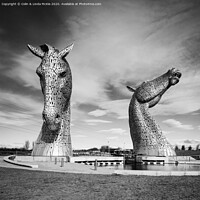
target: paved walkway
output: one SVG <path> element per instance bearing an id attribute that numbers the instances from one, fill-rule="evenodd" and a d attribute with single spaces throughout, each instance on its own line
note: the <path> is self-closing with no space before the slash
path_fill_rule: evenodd
<path id="1" fill-rule="evenodd" d="M 29 163 L 32 164 L 37 164 L 38 166 L 38 168 L 31 168 L 14 165 L 3 161 L 3 157 L 0 157 L 0 167 L 14 168 L 31 170 L 48 171 L 60 172 L 69 173 L 76 173 L 95 174 L 113 174 L 114 172 L 117 168 L 98 167 L 96 171 L 94 168 L 94 166 L 81 164 L 71 163 L 64 163 L 64 166 L 61 167 L 61 163 L 59 161 L 56 165 L 54 162 L 31 162 Z M 25 162 L 28 164 L 29 162 Z"/>
<path id="2" fill-rule="evenodd" d="M 31 168 L 19 166 L 7 163 L 3 161 L 3 157 L 0 157 L 0 167 L 13 168 L 42 171 L 49 171 L 67 173 L 71 173 L 92 174 L 102 174 L 109 175 L 113 174 L 120 175 L 137 175 L 158 176 L 200 176 L 200 171 L 158 171 L 138 170 L 120 170 L 119 168 L 115 167 L 111 168 L 105 167 L 98 167 L 97 170 L 94 170 L 94 166 L 81 164 L 73 163 L 64 163 L 64 166 L 61 167 L 61 163 L 59 161 L 56 165 L 54 162 L 30 162 L 30 164 L 37 164 L 39 168 Z"/>

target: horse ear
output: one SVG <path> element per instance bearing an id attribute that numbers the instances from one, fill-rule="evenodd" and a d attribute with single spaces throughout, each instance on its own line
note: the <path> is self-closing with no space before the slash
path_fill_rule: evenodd
<path id="1" fill-rule="evenodd" d="M 71 51 L 74 45 L 73 43 L 71 44 L 64 49 L 59 52 L 59 57 L 66 57 L 70 51 Z"/>
<path id="2" fill-rule="evenodd" d="M 134 92 L 136 91 L 136 89 L 129 86 L 126 86 L 129 91 Z"/>
<path id="3" fill-rule="evenodd" d="M 45 57 L 44 56 L 44 52 L 41 50 L 28 44 L 29 45 L 27 45 L 30 51 L 35 55 L 41 58 Z"/>

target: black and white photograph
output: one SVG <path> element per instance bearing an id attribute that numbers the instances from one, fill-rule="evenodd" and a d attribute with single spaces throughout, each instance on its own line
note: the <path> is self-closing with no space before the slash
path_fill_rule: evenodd
<path id="1" fill-rule="evenodd" d="M 99 200 L 151 200 L 172 199 L 196 200 L 200 199 L 199 189 L 200 177 L 200 1 L 195 0 L 16 0 L 1 0 L 0 5 L 0 199 L 5 200 L 15 199 L 24 200 L 28 199 Z"/>

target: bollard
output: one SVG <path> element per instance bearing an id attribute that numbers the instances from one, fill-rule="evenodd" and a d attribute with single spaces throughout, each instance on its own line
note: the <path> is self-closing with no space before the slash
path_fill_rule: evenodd
<path id="1" fill-rule="evenodd" d="M 55 157 L 55 164 L 57 164 L 57 157 Z"/>
<path id="2" fill-rule="evenodd" d="M 123 159 L 122 163 L 123 161 L 123 169 L 125 169 L 125 167 L 126 159 L 124 155 Z"/>
<path id="3" fill-rule="evenodd" d="M 64 165 L 64 158 L 61 158 L 61 167 L 65 166 Z"/>
<path id="4" fill-rule="evenodd" d="M 94 170 L 97 170 L 97 159 L 95 159 L 94 168 Z"/>

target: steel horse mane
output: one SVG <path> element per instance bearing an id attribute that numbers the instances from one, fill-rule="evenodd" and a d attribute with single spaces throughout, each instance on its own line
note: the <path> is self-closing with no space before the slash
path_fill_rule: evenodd
<path id="1" fill-rule="evenodd" d="M 164 135 L 163 136 L 162 132 L 160 128 L 150 114 L 148 109 L 156 105 L 160 100 L 162 96 L 171 86 L 176 85 L 179 81 L 181 74 L 178 70 L 172 68 L 166 73 L 150 81 L 143 82 L 140 86 L 135 89 L 128 86 L 127 87 L 130 91 L 134 93 L 130 102 L 129 109 L 129 123 L 131 136 L 133 143 L 134 149 L 137 155 L 160 156 L 172 156 L 176 155 L 174 151 Z"/>
<path id="2" fill-rule="evenodd" d="M 70 101 L 72 89 L 72 80 L 71 71 L 68 63 L 65 58 L 70 51 L 73 47 L 73 44 L 60 51 L 49 45 L 45 44 L 38 48 L 28 45 L 29 50 L 35 55 L 43 59 L 36 71 L 37 75 L 40 77 L 40 81 L 42 92 L 44 96 L 44 109 L 42 115 L 44 120 L 41 131 L 34 146 L 33 150 L 32 155 L 37 156 L 72 156 L 72 151 L 70 131 Z"/>

